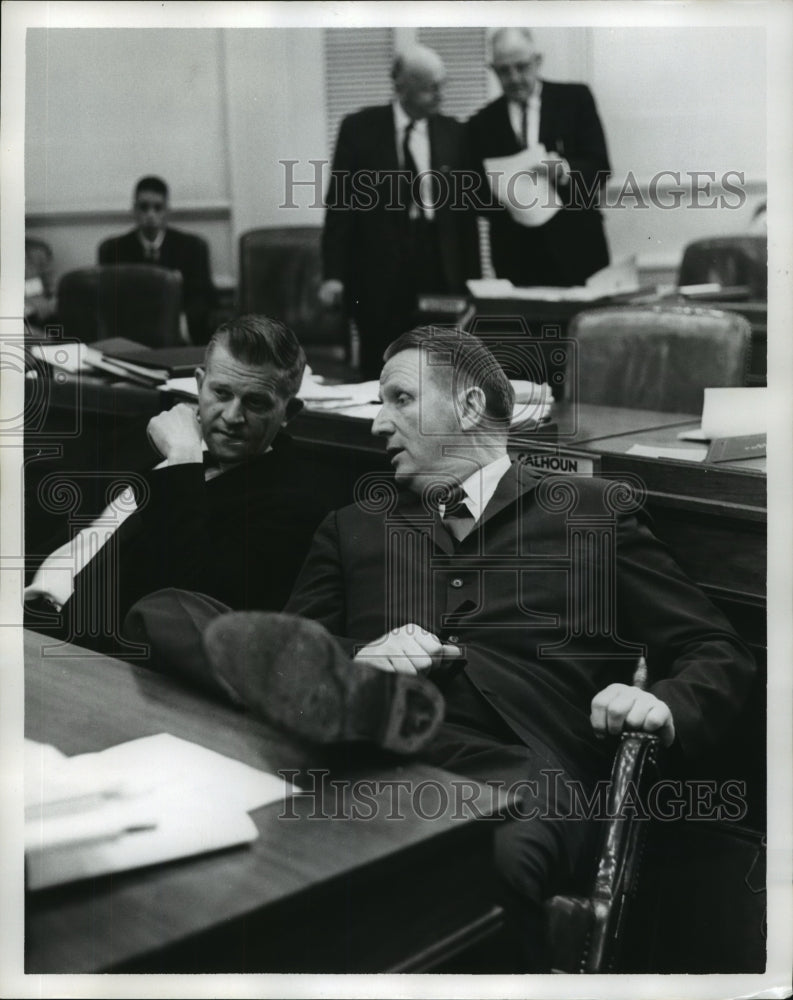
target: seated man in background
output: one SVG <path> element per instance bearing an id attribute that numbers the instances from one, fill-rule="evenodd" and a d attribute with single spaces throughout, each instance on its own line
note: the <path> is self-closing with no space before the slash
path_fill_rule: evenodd
<path id="1" fill-rule="evenodd" d="M 570 887 L 590 863 L 597 823 L 576 813 L 574 788 L 590 793 L 596 781 L 607 778 L 615 746 L 605 738 L 626 728 L 654 732 L 675 754 L 696 755 L 723 738 L 744 702 L 755 668 L 751 656 L 723 616 L 686 577 L 648 527 L 637 500 L 603 479 L 539 475 L 507 455 L 507 438 L 513 403 L 513 389 L 495 357 L 474 336 L 421 328 L 402 335 L 387 349 L 380 381 L 382 405 L 371 430 L 385 442 L 397 483 L 372 482 L 357 503 L 327 516 L 320 528 L 283 614 L 191 615 L 192 626 L 204 629 L 205 667 L 234 701 L 308 739 L 319 741 L 367 737 L 392 749 L 402 749 L 390 734 L 413 724 L 421 759 L 480 781 L 520 782 L 525 798 L 517 820 L 498 827 L 495 859 L 523 970 L 545 970 L 540 917 L 541 901 Z M 428 697 L 411 712 L 418 681 L 435 682 L 446 700 L 443 724 Z M 638 658 L 648 661 L 647 691 L 631 685 Z M 156 610 L 158 594 L 137 605 L 138 615 Z"/>
<path id="2" fill-rule="evenodd" d="M 57 637 L 124 655 L 118 629 L 128 608 L 141 596 L 164 587 L 183 587 L 236 608 L 282 608 L 308 548 L 311 536 L 327 508 L 321 508 L 314 483 L 306 482 L 292 455 L 286 425 L 303 404 L 296 398 L 305 365 L 305 354 L 291 331 L 280 322 L 259 316 L 244 316 L 220 326 L 207 346 L 204 365 L 196 371 L 198 406 L 182 403 L 151 418 L 147 434 L 163 461 L 141 475 L 130 474 L 133 485 L 116 498 L 102 516 L 47 558 L 26 590 L 26 624 L 43 632 L 54 611 L 58 612 Z"/>
<path id="3" fill-rule="evenodd" d="M 182 310 L 186 317 L 191 341 L 195 344 L 206 344 L 209 334 L 210 313 L 215 303 L 215 293 L 211 276 L 208 246 L 202 238 L 167 226 L 169 189 L 159 177 L 147 176 L 137 182 L 134 193 L 133 206 L 136 228 L 121 236 L 108 239 L 100 244 L 98 252 L 98 264 L 103 265 L 132 264 L 150 264 L 181 272 L 182 278 Z"/>
<path id="4" fill-rule="evenodd" d="M 30 237 L 25 237 L 25 292 L 24 316 L 28 331 L 42 337 L 44 325 L 55 319 L 57 305 L 56 301 L 53 254 L 50 245 L 42 240 Z"/>

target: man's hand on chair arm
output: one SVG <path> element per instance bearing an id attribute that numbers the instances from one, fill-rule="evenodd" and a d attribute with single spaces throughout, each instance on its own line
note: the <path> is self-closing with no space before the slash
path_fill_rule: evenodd
<path id="1" fill-rule="evenodd" d="M 668 747 L 673 743 L 675 736 L 674 722 L 668 705 L 649 692 L 626 684 L 614 683 L 599 692 L 592 700 L 590 721 L 597 737 L 603 738 L 607 735 L 618 735 L 624 730 L 635 730 L 658 735 L 664 747 Z"/>

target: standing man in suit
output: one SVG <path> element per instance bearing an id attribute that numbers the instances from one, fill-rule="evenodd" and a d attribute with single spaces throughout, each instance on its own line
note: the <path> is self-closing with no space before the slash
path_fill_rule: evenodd
<path id="1" fill-rule="evenodd" d="M 563 207 L 548 221 L 536 227 L 520 225 L 504 206 L 489 210 L 491 258 L 497 276 L 511 280 L 515 285 L 568 286 L 584 284 L 587 278 L 610 262 L 598 201 L 600 190 L 610 171 L 604 132 L 590 90 L 585 85 L 543 81 L 538 74 L 542 59 L 528 30 L 517 28 L 500 28 L 492 37 L 492 68 L 502 88 L 504 95 L 480 110 L 468 123 L 470 142 L 484 179 L 484 159 L 507 156 L 541 145 L 545 147 L 549 182 Z"/>
<path id="2" fill-rule="evenodd" d="M 360 367 L 366 378 L 378 377 L 384 349 L 396 336 L 414 324 L 419 293 L 464 293 L 466 279 L 480 274 L 475 216 L 460 196 L 461 171 L 470 166 L 464 126 L 439 112 L 445 73 L 441 58 L 432 50 L 419 45 L 397 55 L 393 65 L 394 101 L 389 105 L 368 107 L 344 118 L 339 132 L 327 196 L 327 210 L 322 242 L 324 280 L 319 299 L 328 307 L 344 306 L 357 325 L 360 338 Z"/>
<path id="3" fill-rule="evenodd" d="M 152 417 L 146 430 L 160 461 L 154 467 L 129 475 L 131 483 L 90 527 L 76 534 L 46 559 L 25 591 L 27 624 L 44 632 L 51 625 L 58 636 L 87 646 L 119 650 L 119 628 L 129 607 L 145 594 L 171 586 L 201 592 L 203 602 L 222 602 L 222 607 L 280 609 L 286 601 L 315 529 L 325 511 L 314 484 L 293 455 L 285 425 L 303 406 L 297 398 L 306 358 L 293 332 L 277 320 L 248 315 L 221 325 L 207 347 L 204 363 L 196 372 L 198 407 L 183 402 Z"/>
<path id="4" fill-rule="evenodd" d="M 576 810 L 576 788 L 590 796 L 597 781 L 608 778 L 615 737 L 625 728 L 656 733 L 673 754 L 695 756 L 725 737 L 745 698 L 754 673 L 752 657 L 722 615 L 688 579 L 650 530 L 638 499 L 627 497 L 619 484 L 596 478 L 541 476 L 507 455 L 507 438 L 513 402 L 512 387 L 494 356 L 474 336 L 424 328 L 405 333 L 387 349 L 380 382 L 382 405 L 371 430 L 384 441 L 395 473 L 395 485 L 383 478 L 360 490 L 358 503 L 328 515 L 319 529 L 283 614 L 229 614 L 203 623 L 210 672 L 238 703 L 311 740 L 367 735 L 378 741 L 414 722 L 420 758 L 465 776 L 519 786 L 525 797 L 517 820 L 497 829 L 496 864 L 525 971 L 544 970 L 540 912 L 542 900 L 569 889 L 586 869 L 598 824 Z M 407 707 L 428 678 L 445 697 L 445 720 L 438 726 L 426 697 L 412 717 Z M 631 685 L 639 656 L 649 665 L 646 691 Z"/>
<path id="5" fill-rule="evenodd" d="M 205 344 L 209 336 L 210 313 L 215 303 L 215 292 L 211 276 L 208 246 L 202 238 L 168 226 L 169 193 L 166 183 L 158 177 L 146 176 L 139 180 L 134 190 L 133 205 L 136 227 L 122 236 L 108 239 L 101 243 L 98 252 L 98 264 L 103 265 L 132 264 L 149 264 L 181 272 L 182 278 L 182 310 L 186 317 L 190 338 L 194 344 Z"/>

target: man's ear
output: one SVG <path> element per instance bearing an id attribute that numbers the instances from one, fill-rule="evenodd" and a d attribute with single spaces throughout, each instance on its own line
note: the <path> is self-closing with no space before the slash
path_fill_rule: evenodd
<path id="1" fill-rule="evenodd" d="M 195 371 L 195 376 L 198 389 L 200 393 L 205 377 L 205 372 L 203 368 L 197 367 Z"/>
<path id="2" fill-rule="evenodd" d="M 281 425 L 284 426 L 302 411 L 304 404 L 303 400 L 293 396 L 287 403 L 285 413 L 285 417 Z"/>
<path id="3" fill-rule="evenodd" d="M 475 430 L 484 420 L 486 413 L 486 400 L 484 391 L 478 387 L 470 387 L 459 397 L 460 407 L 460 424 L 463 431 Z"/>

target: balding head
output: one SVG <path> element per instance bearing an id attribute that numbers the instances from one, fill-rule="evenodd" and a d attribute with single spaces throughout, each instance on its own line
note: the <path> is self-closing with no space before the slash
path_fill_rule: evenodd
<path id="1" fill-rule="evenodd" d="M 396 95 L 403 109 L 411 119 L 420 119 L 436 113 L 439 109 L 442 97 L 442 88 L 445 78 L 445 67 L 437 53 L 421 44 L 399 51 L 393 63 L 392 76 Z"/>
<path id="2" fill-rule="evenodd" d="M 506 97 L 511 100 L 522 102 L 527 101 L 535 87 L 542 58 L 528 29 L 520 28 L 501 28 L 494 33 L 491 39 L 492 62 L 491 67 L 497 76 Z"/>

